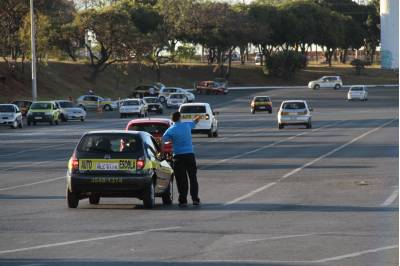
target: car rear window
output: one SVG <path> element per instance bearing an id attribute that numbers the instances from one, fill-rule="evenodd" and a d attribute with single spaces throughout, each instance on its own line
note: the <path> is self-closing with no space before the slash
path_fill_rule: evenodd
<path id="1" fill-rule="evenodd" d="M 142 150 L 142 142 L 139 136 L 124 134 L 91 134 L 83 137 L 77 148 L 77 152 L 84 152 L 100 154 L 105 154 L 136 153 Z"/>
<path id="2" fill-rule="evenodd" d="M 168 126 L 164 124 L 160 124 L 156 123 L 152 124 L 145 123 L 147 124 L 133 124 L 129 126 L 128 130 L 137 131 L 142 131 L 147 132 L 155 137 L 161 137 L 168 128 Z"/>
<path id="3" fill-rule="evenodd" d="M 352 86 L 351 91 L 363 91 L 363 88 L 361 87 L 353 87 Z"/>
<path id="4" fill-rule="evenodd" d="M 268 97 L 257 97 L 256 99 L 255 97 L 255 102 L 270 102 L 270 98 Z"/>
<path id="5" fill-rule="evenodd" d="M 33 109 L 51 109 L 51 103 L 33 103 L 30 108 Z"/>
<path id="6" fill-rule="evenodd" d="M 170 98 L 179 99 L 183 99 L 184 97 L 184 95 L 180 94 L 174 94 L 170 95 Z"/>
<path id="7" fill-rule="evenodd" d="M 8 113 L 9 112 L 14 112 L 14 107 L 10 105 L 0 105 L 0 112 Z"/>
<path id="8" fill-rule="evenodd" d="M 131 100 L 127 101 L 124 101 L 122 104 L 122 106 L 135 106 L 139 105 L 139 101 L 135 100 Z"/>
<path id="9" fill-rule="evenodd" d="M 157 103 L 160 101 L 156 98 L 145 98 L 144 100 L 148 103 Z"/>
<path id="10" fill-rule="evenodd" d="M 304 109 L 306 108 L 304 102 L 290 102 L 288 103 L 284 103 L 282 107 L 282 109 Z"/>
<path id="11" fill-rule="evenodd" d="M 181 113 L 206 113 L 206 107 L 204 106 L 182 106 L 180 110 Z"/>

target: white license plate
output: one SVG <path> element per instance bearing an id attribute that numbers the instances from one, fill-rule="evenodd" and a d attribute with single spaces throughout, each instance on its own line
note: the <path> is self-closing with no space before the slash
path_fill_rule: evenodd
<path id="1" fill-rule="evenodd" d="M 152 108 L 151 109 L 151 110 L 156 111 L 158 109 L 154 107 Z"/>
<path id="2" fill-rule="evenodd" d="M 260 106 L 259 109 L 266 109 L 266 107 L 264 106 Z"/>
<path id="3" fill-rule="evenodd" d="M 41 120 L 43 118 L 41 117 L 34 117 L 35 120 Z"/>
<path id="4" fill-rule="evenodd" d="M 117 163 L 100 163 L 100 162 L 96 164 L 96 169 L 99 170 L 119 170 L 119 164 Z"/>
<path id="5" fill-rule="evenodd" d="M 293 116 L 297 115 L 297 113 L 289 113 L 289 115 Z"/>

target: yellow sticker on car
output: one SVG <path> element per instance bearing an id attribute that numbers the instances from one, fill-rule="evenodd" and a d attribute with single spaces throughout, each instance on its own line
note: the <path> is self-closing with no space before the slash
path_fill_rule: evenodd
<path id="1" fill-rule="evenodd" d="M 197 116 L 200 116 L 201 119 L 206 119 L 206 115 L 194 114 L 182 114 L 181 118 L 184 119 L 193 119 Z"/>
<path id="2" fill-rule="evenodd" d="M 86 171 L 117 171 L 122 170 L 120 171 L 135 170 L 136 168 L 136 160 L 128 159 L 80 159 L 79 162 L 79 170 Z"/>

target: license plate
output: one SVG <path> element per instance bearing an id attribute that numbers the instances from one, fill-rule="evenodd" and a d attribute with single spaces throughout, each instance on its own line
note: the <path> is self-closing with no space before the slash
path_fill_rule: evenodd
<path id="1" fill-rule="evenodd" d="M 122 178 L 112 177 L 95 177 L 91 178 L 91 183 L 94 184 L 122 184 L 123 182 Z"/>
<path id="2" fill-rule="evenodd" d="M 124 171 L 131 170 L 135 170 L 136 160 L 126 159 L 112 159 L 108 160 L 94 159 L 83 159 L 79 160 L 79 170 L 86 171 L 116 171 L 120 170 Z"/>
<path id="3" fill-rule="evenodd" d="M 290 113 L 288 114 L 293 116 L 297 115 L 297 113 Z"/>
<path id="4" fill-rule="evenodd" d="M 41 120 L 43 118 L 41 117 L 34 117 L 35 120 Z"/>
<path id="5" fill-rule="evenodd" d="M 182 117 L 182 119 L 194 119 L 194 118 L 196 115 L 183 114 Z M 200 116 L 201 119 L 205 119 L 205 115 L 197 115 Z"/>
<path id="6" fill-rule="evenodd" d="M 151 110 L 156 111 L 157 109 L 158 108 L 155 107 L 151 108 Z"/>
<path id="7" fill-rule="evenodd" d="M 264 106 L 259 106 L 260 109 L 266 109 L 266 107 Z"/>

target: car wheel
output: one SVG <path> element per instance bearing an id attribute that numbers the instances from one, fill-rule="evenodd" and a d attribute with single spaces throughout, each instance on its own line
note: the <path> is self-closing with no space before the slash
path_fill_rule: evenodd
<path id="1" fill-rule="evenodd" d="M 268 110 L 268 113 L 271 114 L 272 112 L 272 110 Z"/>
<path id="2" fill-rule="evenodd" d="M 18 126 L 18 122 L 19 121 L 15 120 L 12 125 L 11 128 L 16 129 Z"/>
<path id="3" fill-rule="evenodd" d="M 340 84 L 335 84 L 334 89 L 337 90 L 341 88 Z"/>
<path id="4" fill-rule="evenodd" d="M 100 196 L 96 194 L 93 194 L 89 196 L 89 203 L 92 204 L 96 205 L 99 204 L 100 200 Z"/>
<path id="5" fill-rule="evenodd" d="M 54 123 L 54 119 L 51 119 L 49 122 L 50 125 L 53 125 Z"/>
<path id="6" fill-rule="evenodd" d="M 213 137 L 213 129 L 211 126 L 211 128 L 208 133 L 207 133 L 209 138 Z"/>
<path id="7" fill-rule="evenodd" d="M 152 181 L 147 187 L 145 191 L 144 192 L 143 200 L 143 204 L 145 208 L 150 209 L 154 207 L 155 205 L 155 191 L 154 184 Z"/>
<path id="8" fill-rule="evenodd" d="M 317 90 L 321 87 L 317 84 L 315 85 L 314 85 L 313 89 L 316 90 Z"/>
<path id="9" fill-rule="evenodd" d="M 79 199 L 77 194 L 73 192 L 72 193 L 68 187 L 67 189 L 66 194 L 68 206 L 70 208 L 77 208 L 77 207 L 79 203 Z"/>
<path id="10" fill-rule="evenodd" d="M 161 108 L 159 111 L 159 114 L 163 114 L 163 110 Z"/>
<path id="11" fill-rule="evenodd" d="M 83 117 L 81 117 L 80 120 L 82 122 L 84 122 L 85 118 Z"/>
<path id="12" fill-rule="evenodd" d="M 255 114 L 255 109 L 251 109 L 251 113 L 254 114 Z"/>
<path id="13" fill-rule="evenodd" d="M 54 121 L 56 126 L 57 125 L 59 124 L 59 119 L 57 119 Z"/>
<path id="14" fill-rule="evenodd" d="M 278 125 L 278 129 L 283 129 L 284 127 L 284 125 L 279 123 Z"/>
<path id="15" fill-rule="evenodd" d="M 218 137 L 218 131 L 217 129 L 214 133 L 213 131 L 213 137 Z"/>
<path id="16" fill-rule="evenodd" d="M 164 96 L 160 96 L 159 99 L 160 102 L 163 103 L 165 102 L 165 97 Z"/>
<path id="17" fill-rule="evenodd" d="M 120 114 L 120 118 L 124 118 L 124 115 L 122 114 Z"/>
<path id="18" fill-rule="evenodd" d="M 21 120 L 18 126 L 19 128 L 23 128 L 23 121 Z"/>
<path id="19" fill-rule="evenodd" d="M 306 125 L 307 130 L 308 129 L 312 128 L 312 124 L 310 120 Z"/>
<path id="20" fill-rule="evenodd" d="M 108 105 L 104 105 L 103 109 L 106 111 L 111 111 L 112 110 L 111 106 L 107 104 Z"/>
<path id="21" fill-rule="evenodd" d="M 66 122 L 65 116 L 62 114 L 61 113 L 60 118 L 62 122 Z"/>
<path id="22" fill-rule="evenodd" d="M 171 205 L 173 202 L 173 177 L 171 177 L 171 180 L 165 192 L 162 196 L 162 201 L 164 205 Z"/>
<path id="23" fill-rule="evenodd" d="M 36 121 L 33 121 L 33 125 L 36 125 Z"/>

